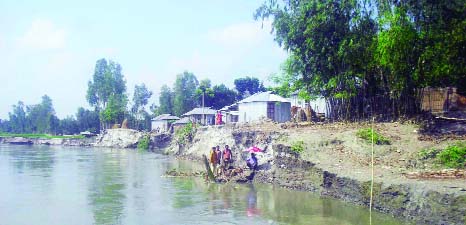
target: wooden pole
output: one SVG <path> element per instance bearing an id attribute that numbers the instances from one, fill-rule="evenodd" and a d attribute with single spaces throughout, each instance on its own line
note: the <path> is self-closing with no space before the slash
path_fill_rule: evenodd
<path id="1" fill-rule="evenodd" d="M 206 169 L 207 174 L 210 181 L 214 181 L 215 182 L 216 180 L 214 175 L 210 167 L 209 161 L 206 155 L 203 155 L 203 157 Z"/>

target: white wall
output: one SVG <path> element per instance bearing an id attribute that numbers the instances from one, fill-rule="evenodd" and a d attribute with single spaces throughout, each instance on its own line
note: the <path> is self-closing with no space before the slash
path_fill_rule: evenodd
<path id="1" fill-rule="evenodd" d="M 156 130 L 158 127 L 160 131 L 167 131 L 168 122 L 165 120 L 158 120 L 156 121 L 152 121 L 151 124 L 151 130 Z"/>
<path id="2" fill-rule="evenodd" d="M 279 103 L 274 103 L 275 105 L 275 110 L 274 121 L 281 123 L 286 122 L 291 120 L 291 103 L 281 102 L 277 102 Z"/>
<path id="3" fill-rule="evenodd" d="M 313 110 L 317 113 L 324 113 L 327 118 L 327 105 L 325 99 L 326 98 L 317 98 L 317 99 L 310 101 L 310 105 Z"/>
<path id="4" fill-rule="evenodd" d="M 267 117 L 267 103 L 265 102 L 250 102 L 246 103 L 240 103 L 238 104 L 239 118 L 239 122 L 247 122 L 256 121 L 260 119 L 262 117 Z"/>

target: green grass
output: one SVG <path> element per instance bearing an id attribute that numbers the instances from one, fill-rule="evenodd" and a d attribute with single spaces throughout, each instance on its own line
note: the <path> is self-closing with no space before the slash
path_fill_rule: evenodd
<path id="1" fill-rule="evenodd" d="M 450 145 L 438 154 L 437 157 L 443 165 L 444 165 L 451 168 L 465 168 L 466 166 L 466 142 L 457 142 L 457 143 Z"/>
<path id="2" fill-rule="evenodd" d="M 374 142 L 375 144 L 380 145 L 390 145 L 391 143 L 391 141 L 389 139 L 378 133 L 371 128 L 367 128 L 365 129 L 360 129 L 356 134 L 358 137 L 365 140 L 369 143 L 373 142 L 372 141 L 372 136 L 373 134 Z"/>
<path id="3" fill-rule="evenodd" d="M 299 154 L 303 152 L 305 147 L 304 146 L 304 141 L 298 141 L 294 142 L 291 146 L 291 151 L 292 151 Z"/>
<path id="4" fill-rule="evenodd" d="M 0 137 L 14 137 L 33 138 L 38 138 L 51 139 L 55 138 L 68 139 L 82 139 L 85 137 L 82 135 L 62 136 L 58 136 L 45 134 L 22 134 L 4 133 L 0 133 Z"/>
<path id="5" fill-rule="evenodd" d="M 138 149 L 144 150 L 148 150 L 150 145 L 150 137 L 147 135 L 145 136 L 139 140 L 138 145 L 137 144 Z"/>

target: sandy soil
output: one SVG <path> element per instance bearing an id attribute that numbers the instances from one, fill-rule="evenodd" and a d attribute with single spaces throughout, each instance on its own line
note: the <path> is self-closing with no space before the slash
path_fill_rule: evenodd
<path id="1" fill-rule="evenodd" d="M 466 194 L 466 180 L 462 179 L 408 179 L 405 175 L 406 173 L 424 171 L 432 171 L 444 169 L 435 159 L 421 159 L 418 153 L 424 149 L 436 148 L 441 149 L 458 140 L 466 140 L 465 136 L 451 136 L 447 138 L 441 138 L 425 136 L 419 132 L 420 128 L 416 124 L 384 123 L 377 123 L 372 126 L 380 133 L 391 140 L 391 145 L 374 145 L 375 163 L 374 175 L 376 182 L 383 181 L 384 185 L 409 183 L 423 190 L 434 190 L 460 194 Z M 371 124 L 349 123 L 335 123 L 331 124 L 319 124 L 291 126 L 286 127 L 275 124 L 262 124 L 261 130 L 281 130 L 285 134 L 275 142 L 291 145 L 298 141 L 303 141 L 306 147 L 300 157 L 315 163 L 320 167 L 331 172 L 363 181 L 370 180 L 371 174 L 371 143 L 357 137 L 356 133 L 359 129 L 371 127 Z M 254 129 L 259 128 L 254 125 Z"/>

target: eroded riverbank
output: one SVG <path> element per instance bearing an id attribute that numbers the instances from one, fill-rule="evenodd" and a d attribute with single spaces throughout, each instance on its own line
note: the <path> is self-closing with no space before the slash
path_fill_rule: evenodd
<path id="1" fill-rule="evenodd" d="M 268 183 L 292 189 L 316 192 L 322 196 L 327 196 L 365 206 L 369 206 L 370 180 L 370 171 L 367 144 L 361 142 L 355 138 L 354 134 L 357 127 L 350 127 L 346 126 L 339 130 L 331 126 L 310 127 L 290 129 L 284 129 L 277 125 L 256 124 L 248 127 L 220 127 L 200 128 L 194 136 L 193 141 L 185 146 L 173 145 L 167 152 L 185 158 L 200 159 L 203 154 L 207 155 L 211 146 L 229 144 L 232 148 L 236 166 L 244 167 L 243 159 L 247 156 L 242 150 L 252 145 L 256 145 L 265 150 L 263 154 L 259 154 L 260 169 L 255 178 L 255 182 Z M 466 187 L 464 179 L 424 180 L 406 178 L 406 173 L 412 171 L 418 171 L 430 166 L 422 164 L 422 168 L 412 166 L 416 150 L 410 149 L 406 151 L 407 145 L 419 150 L 432 145 L 445 145 L 445 142 L 423 141 L 411 140 L 413 135 L 405 135 L 415 133 L 416 126 L 408 125 L 398 125 L 380 124 L 396 132 L 397 137 L 391 137 L 396 141 L 390 146 L 376 147 L 376 160 L 374 194 L 374 208 L 379 211 L 420 224 L 464 224 L 466 220 Z M 306 149 L 303 153 L 299 154 L 291 150 L 291 146 L 297 139 L 305 142 Z"/>

